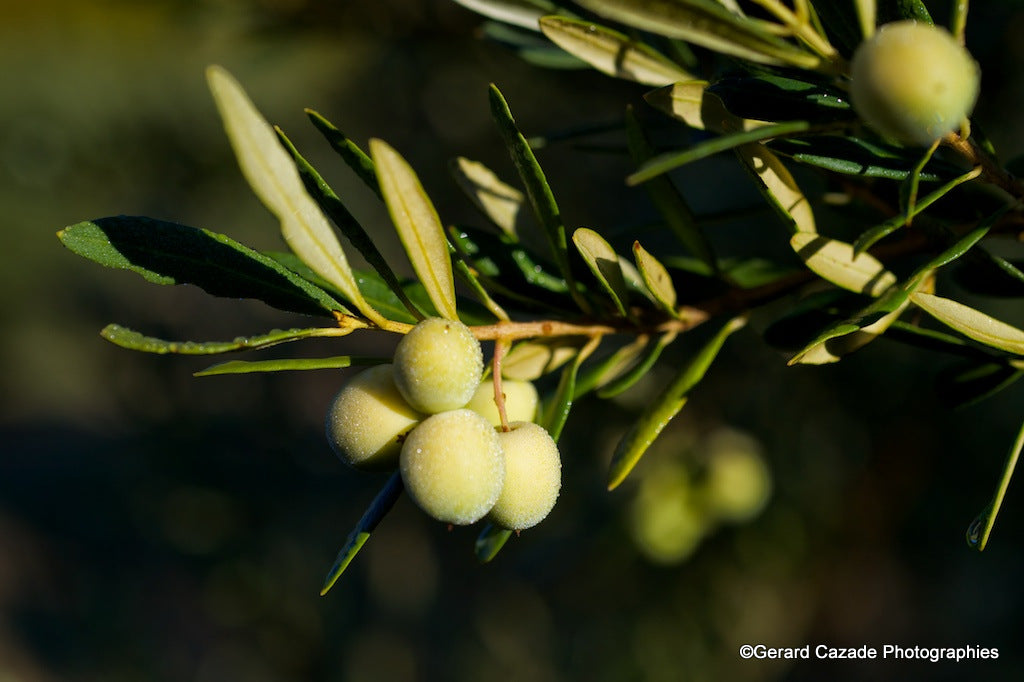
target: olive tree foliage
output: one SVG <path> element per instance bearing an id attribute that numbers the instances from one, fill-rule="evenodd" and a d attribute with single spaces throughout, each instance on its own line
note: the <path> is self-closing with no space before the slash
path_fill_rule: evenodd
<path id="1" fill-rule="evenodd" d="M 659 239 L 646 244 L 593 227 L 567 225 L 529 138 L 517 127 L 512 107 L 495 84 L 487 94 L 496 129 L 506 145 L 517 177 L 502 177 L 469 157 L 454 158 L 450 173 L 480 213 L 481 225 L 456 227 L 443 222 L 415 172 L 396 149 L 376 138 L 361 146 L 317 111 L 305 112 L 326 142 L 387 207 L 414 277 L 400 277 L 366 230 L 282 131 L 270 125 L 228 71 L 212 65 L 206 77 L 242 171 L 259 198 L 279 220 L 287 251 L 260 253 L 223 234 L 145 217 L 117 216 L 80 222 L 58 232 L 65 247 L 104 266 L 132 270 L 154 284 L 195 284 L 214 296 L 254 298 L 280 309 L 309 315 L 313 325 L 224 341 L 166 341 L 111 323 L 101 334 L 120 347 L 152 353 L 219 355 L 378 330 L 404 335 L 426 318 L 460 320 L 478 340 L 494 342 L 487 372 L 504 423 L 501 382 L 545 382 L 535 421 L 557 442 L 575 404 L 623 393 L 654 368 L 665 349 L 695 329 L 709 326 L 706 341 L 649 402 L 617 443 L 607 476 L 609 490 L 621 484 L 700 383 L 726 343 L 769 303 L 782 314 L 765 326 L 764 342 L 787 351 L 790 365 L 834 363 L 881 337 L 944 354 L 958 362 L 939 377 L 939 389 L 953 406 L 989 399 L 1024 373 L 1024 331 L 940 291 L 969 292 L 974 302 L 1024 295 L 1024 264 L 999 256 L 999 244 L 1019 238 L 1024 185 L 1017 181 L 967 116 L 930 113 L 928 101 L 889 101 L 890 89 L 855 74 L 858 53 L 894 21 L 932 28 L 928 6 L 920 0 L 817 2 L 809 0 L 457 0 L 483 17 L 483 32 L 542 68 L 589 68 L 640 84 L 635 101 L 625 102 L 621 135 L 635 166 L 624 182 L 646 191 L 659 217 Z M 720 153 L 734 157 L 778 220 L 774 231 L 785 248 L 741 258 L 717 253 L 709 236 L 717 217 L 694 212 L 671 171 Z M 343 355 L 319 358 L 233 360 L 212 365 L 196 376 L 386 365 L 392 358 Z M 396 470 L 353 530 L 324 582 L 327 592 L 404 490 Z M 921 60 L 939 65 L 931 76 L 969 114 L 977 89 L 977 67 L 967 56 L 944 60 L 925 53 Z M 995 496 L 966 530 L 969 546 L 984 549 L 1024 439 L 1024 428 L 1010 450 Z M 497 524 L 485 524 L 474 548 L 482 562 L 492 559 L 513 533 Z M 969 3 L 957 2 L 939 41 L 962 50 Z M 643 122 L 654 116 L 680 132 L 681 145 L 655 144 Z M 902 136 L 900 124 L 941 116 L 943 127 Z M 793 175 L 819 174 L 829 191 L 804 192 Z M 850 207 L 843 226 L 828 225 L 826 205 Z M 346 255 L 354 248 L 373 269 L 354 270 Z M 760 219 L 749 224 L 751 232 L 766 229 Z"/>

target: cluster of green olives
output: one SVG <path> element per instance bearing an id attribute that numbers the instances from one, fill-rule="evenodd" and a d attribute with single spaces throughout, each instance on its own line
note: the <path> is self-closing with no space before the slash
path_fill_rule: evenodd
<path id="1" fill-rule="evenodd" d="M 533 422 L 538 402 L 537 390 L 527 381 L 502 381 L 508 431 L 502 430 L 491 379 L 483 380 L 483 355 L 478 341 L 462 322 L 428 317 L 408 332 L 397 346 L 392 364 L 378 365 L 355 375 L 334 398 L 325 421 L 328 440 L 340 459 L 356 469 L 381 471 L 399 468 L 406 491 L 414 502 L 432 517 L 451 524 L 467 525 L 487 517 L 492 523 L 511 530 L 524 530 L 542 521 L 554 506 L 562 482 L 559 449 L 545 429 Z"/>

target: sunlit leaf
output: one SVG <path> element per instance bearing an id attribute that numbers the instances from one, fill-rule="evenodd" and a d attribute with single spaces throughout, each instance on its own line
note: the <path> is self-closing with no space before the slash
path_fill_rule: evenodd
<path id="1" fill-rule="evenodd" d="M 421 319 L 425 316 L 408 297 L 394 272 L 362 226 L 348 210 L 338 196 L 314 168 L 302 156 L 283 132 L 279 129 L 275 129 L 285 148 L 292 156 L 304 184 L 312 197 L 391 289 L 410 313 L 417 319 Z"/>
<path id="2" fill-rule="evenodd" d="M 483 16 L 505 23 L 533 30 L 538 31 L 538 20 L 547 13 L 537 3 L 525 2 L 517 0 L 454 0 L 459 4 Z M 553 3 L 547 10 L 555 9 Z"/>
<path id="3" fill-rule="evenodd" d="M 577 355 L 580 345 L 579 339 L 566 337 L 548 337 L 535 340 L 520 342 L 511 349 L 502 361 L 502 374 L 504 378 L 532 381 L 544 375 L 554 371 Z"/>
<path id="4" fill-rule="evenodd" d="M 446 237 L 437 213 L 414 171 L 400 154 L 382 140 L 371 139 L 370 152 L 375 164 L 382 192 L 393 222 L 415 271 L 439 314 L 446 319 L 458 320 L 452 266 Z"/>
<path id="5" fill-rule="evenodd" d="M 796 232 L 815 233 L 816 229 L 813 209 L 786 166 L 764 145 L 756 143 L 738 146 L 735 151 L 740 160 L 756 179 L 759 190 L 780 217 Z"/>
<path id="6" fill-rule="evenodd" d="M 844 289 L 873 296 L 877 296 L 896 281 L 895 276 L 870 254 L 865 253 L 855 256 L 852 245 L 812 233 L 798 232 L 791 237 L 790 244 L 807 267 L 826 280 Z"/>
<path id="7" fill-rule="evenodd" d="M 255 298 L 281 309 L 309 314 L 328 315 L 335 311 L 345 313 L 346 309 L 323 289 L 297 275 L 273 260 L 221 234 L 144 217 L 118 216 L 79 223 L 57 232 L 61 242 L 73 252 L 107 267 L 130 270 L 157 284 L 193 284 L 213 295 L 235 298 Z"/>
<path id="8" fill-rule="evenodd" d="M 256 108 L 236 80 L 222 67 L 212 66 L 207 69 L 208 83 L 243 174 L 258 197 L 281 222 L 282 234 L 289 247 L 316 272 L 344 292 L 346 298 L 365 316 L 379 326 L 387 326 L 387 321 L 364 300 L 357 287 L 346 257 L 332 227 L 318 206 L 306 191 L 291 157 L 280 144 L 276 134 Z"/>
<path id="9" fill-rule="evenodd" d="M 101 331 L 101 336 L 114 344 L 132 350 L 160 354 L 205 355 L 266 348 L 283 343 L 317 337 L 334 337 L 347 335 L 353 329 L 331 328 L 318 328 L 279 330 L 273 330 L 265 334 L 246 337 L 238 337 L 230 341 L 169 341 L 145 335 L 117 324 L 110 324 Z"/>
<path id="10" fill-rule="evenodd" d="M 1005 323 L 960 302 L 939 296 L 922 293 L 911 295 L 912 302 L 938 320 L 953 329 L 982 344 L 1018 355 L 1024 355 L 1024 331 Z"/>
<path id="11" fill-rule="evenodd" d="M 666 268 L 636 240 L 633 245 L 633 251 L 635 260 L 645 285 L 664 310 L 673 316 L 677 316 L 676 305 L 677 295 L 671 278 Z"/>
<path id="12" fill-rule="evenodd" d="M 399 472 L 395 472 L 374 499 L 348 537 L 345 544 L 340 550 L 334 563 L 326 577 L 319 595 L 324 596 L 334 585 L 366 542 L 379 523 L 391 509 L 403 491 L 403 482 Z"/>
<path id="13" fill-rule="evenodd" d="M 705 94 L 708 81 L 694 80 L 689 82 L 678 83 L 654 90 L 644 95 L 647 102 L 656 108 L 670 115 L 683 121 L 692 128 L 700 130 L 707 128 L 711 130 L 716 130 L 715 126 L 705 123 L 707 117 L 715 121 L 715 116 L 705 116 Z M 721 117 L 735 118 L 722 107 L 718 113 Z M 715 97 L 714 101 L 721 105 L 721 101 Z"/>
<path id="14" fill-rule="evenodd" d="M 732 13 L 722 6 L 707 0 L 679 0 L 673 3 L 662 0 L 576 0 L 579 4 L 601 15 L 629 26 L 668 37 L 682 39 L 709 49 L 758 63 L 793 66 L 812 70 L 822 63 L 819 57 L 774 36 L 767 32 L 756 22 Z"/>
<path id="15" fill-rule="evenodd" d="M 558 16 L 547 16 L 540 19 L 540 29 L 546 36 L 563 49 L 592 65 L 597 70 L 608 75 L 654 86 L 660 86 L 682 81 L 693 80 L 692 76 L 675 63 L 646 44 L 640 43 L 619 32 L 590 22 Z"/>
<path id="16" fill-rule="evenodd" d="M 356 366 L 383 364 L 390 363 L 391 358 L 350 356 L 336 356 L 321 358 L 294 358 L 253 361 L 231 361 L 217 364 L 192 374 L 197 377 L 230 374 L 241 374 L 286 371 L 302 371 L 322 369 L 339 369 Z"/>
<path id="17" fill-rule="evenodd" d="M 497 226 L 506 234 L 514 239 L 518 239 L 516 223 L 525 198 L 522 192 L 499 179 L 492 171 L 482 164 L 459 156 L 451 165 L 452 172 L 457 182 L 473 203 Z"/>
<path id="18" fill-rule="evenodd" d="M 608 294 L 620 314 L 626 316 L 627 310 L 628 296 L 616 253 L 604 238 L 596 232 L 588 228 L 579 228 L 573 234 L 573 241 L 588 267 Z"/>
<path id="19" fill-rule="evenodd" d="M 621 439 L 613 455 L 608 478 L 608 490 L 614 489 L 623 481 L 664 428 L 685 404 L 688 392 L 702 379 L 717 356 L 728 336 L 745 325 L 745 318 L 734 318 L 726 323 L 715 335 L 680 372 L 675 378 L 658 396 L 651 400 L 639 418 Z"/>

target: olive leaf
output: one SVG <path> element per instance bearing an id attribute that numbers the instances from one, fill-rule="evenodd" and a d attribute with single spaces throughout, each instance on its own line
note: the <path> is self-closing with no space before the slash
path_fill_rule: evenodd
<path id="1" fill-rule="evenodd" d="M 502 377 L 512 379 L 532 381 L 544 375 L 554 371 L 577 355 L 580 345 L 580 340 L 570 337 L 547 337 L 540 339 L 517 343 L 507 354 L 502 361 Z"/>
<path id="2" fill-rule="evenodd" d="M 477 208 L 509 237 L 518 241 L 516 223 L 525 199 L 523 193 L 502 181 L 495 173 L 481 163 L 458 156 L 451 164 L 451 171 L 457 183 Z"/>
<path id="3" fill-rule="evenodd" d="M 209 341 L 205 342 L 185 341 L 170 341 L 149 336 L 117 324 L 109 324 L 100 333 L 102 337 L 118 346 L 132 350 L 160 354 L 205 355 L 247 350 L 261 349 L 288 342 L 317 337 L 334 337 L 348 335 L 354 328 L 315 328 L 280 330 L 273 330 L 265 334 L 246 337 L 237 337 L 230 341 Z"/>
<path id="4" fill-rule="evenodd" d="M 588 267 L 605 290 L 621 315 L 625 316 L 627 312 L 628 295 L 616 252 L 600 234 L 588 228 L 579 228 L 573 234 L 572 239 Z"/>
<path id="5" fill-rule="evenodd" d="M 985 549 L 997 516 L 1006 493 L 1021 452 L 1024 448 L 1024 424 L 1022 424 L 1015 440 L 1009 451 L 998 486 L 991 500 L 984 510 L 979 514 L 969 526 L 966 532 L 966 540 L 969 546 L 980 552 Z"/>
<path id="6" fill-rule="evenodd" d="M 558 16 L 545 16 L 540 19 L 540 29 L 550 39 L 561 48 L 586 62 L 599 71 L 611 76 L 654 86 L 661 86 L 695 78 L 681 67 L 648 45 L 639 42 L 617 31 L 586 21 Z"/>
<path id="7" fill-rule="evenodd" d="M 256 361 L 230 361 L 213 365 L 205 369 L 192 373 L 195 377 L 229 374 L 238 374 L 289 371 L 301 371 L 323 369 L 341 369 L 353 366 L 373 365 L 390 363 L 392 358 L 382 357 L 348 356 L 335 356 L 322 358 L 291 358 Z"/>
<path id="8" fill-rule="evenodd" d="M 448 244 L 438 214 L 414 171 L 400 154 L 383 140 L 373 138 L 369 144 L 371 157 L 375 164 L 381 189 L 391 217 L 414 270 L 425 288 L 435 308 L 442 317 L 452 320 L 458 320 L 453 273 Z"/>
<path id="9" fill-rule="evenodd" d="M 735 152 L 737 156 L 756 181 L 759 190 L 779 216 L 796 232 L 813 233 L 817 231 L 812 207 L 785 165 L 764 144 L 752 143 L 736 147 Z"/>
<path id="10" fill-rule="evenodd" d="M 538 21 L 546 12 L 535 3 L 518 0 L 454 0 L 459 4 L 468 9 L 491 19 L 523 28 L 538 31 Z M 555 9 L 552 3 L 548 9 Z"/>
<path id="11" fill-rule="evenodd" d="M 642 246 L 639 241 L 634 241 L 633 248 L 634 257 L 644 283 L 662 309 L 674 317 L 678 317 L 676 306 L 677 295 L 671 278 L 665 266 L 646 250 Z"/>
<path id="12" fill-rule="evenodd" d="M 702 379 L 717 356 L 729 335 L 746 325 L 745 317 L 737 317 L 726 322 L 713 337 L 664 389 L 659 395 L 649 402 L 645 410 L 619 442 L 613 455 L 608 477 L 608 490 L 614 489 L 625 479 L 664 428 L 686 403 L 689 391 Z"/>
<path id="13" fill-rule="evenodd" d="M 675 2 L 660 0 L 576 0 L 579 4 L 603 17 L 609 18 L 629 26 L 671 38 L 681 39 L 709 49 L 757 63 L 792 66 L 805 69 L 815 69 L 822 63 L 819 57 L 770 34 L 757 22 L 735 14 L 711 0 L 679 0 Z"/>
<path id="14" fill-rule="evenodd" d="M 388 321 L 362 297 L 336 234 L 319 207 L 307 192 L 291 158 L 281 145 L 273 129 L 262 116 L 236 80 L 223 67 L 211 66 L 207 70 L 207 80 L 243 174 L 256 194 L 270 211 L 281 221 L 282 234 L 289 247 L 316 272 L 341 290 L 347 299 L 365 316 L 379 326 L 387 326 Z"/>
<path id="15" fill-rule="evenodd" d="M 949 327 L 982 344 L 1018 355 L 1024 355 L 1024 331 L 994 318 L 971 307 L 954 300 L 921 292 L 911 295 L 912 302 L 933 317 Z"/>
<path id="16" fill-rule="evenodd" d="M 896 277 L 871 255 L 866 253 L 855 255 L 853 248 L 850 244 L 811 233 L 799 232 L 791 237 L 790 244 L 807 267 L 827 281 L 847 290 L 872 296 L 876 296 L 896 282 Z"/>
<path id="17" fill-rule="evenodd" d="M 323 116 L 314 110 L 306 108 L 305 112 L 315 127 L 320 131 L 334 151 L 338 153 L 344 161 L 356 174 L 379 198 L 383 199 L 377 178 L 373 161 L 365 152 L 341 131 Z"/>

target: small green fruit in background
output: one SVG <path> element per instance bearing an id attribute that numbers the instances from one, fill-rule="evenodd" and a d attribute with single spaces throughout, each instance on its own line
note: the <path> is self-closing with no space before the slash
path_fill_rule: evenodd
<path id="1" fill-rule="evenodd" d="M 528 381 L 505 379 L 502 383 L 502 391 L 505 397 L 505 405 L 507 422 L 532 422 L 536 414 L 538 402 L 538 394 L 536 388 Z M 484 416 L 493 426 L 501 426 L 500 416 L 494 398 L 494 387 L 491 379 L 482 381 L 466 407 Z"/>
<path id="2" fill-rule="evenodd" d="M 387 470 L 397 467 L 403 436 L 425 417 L 416 411 L 405 401 L 395 385 L 391 364 L 385 364 L 366 369 L 351 379 L 334 398 L 326 416 L 326 431 L 329 443 L 336 454 L 343 462 L 355 468 L 365 470 Z"/>
<path id="3" fill-rule="evenodd" d="M 516 422 L 510 425 L 510 431 L 498 433 L 505 456 L 505 479 L 501 494 L 488 516 L 491 521 L 507 529 L 522 530 L 534 526 L 547 516 L 557 500 L 561 483 L 561 466 L 560 457 L 556 444 L 546 430 L 537 424 L 525 422 Z"/>
<path id="4" fill-rule="evenodd" d="M 881 134 L 907 144 L 925 146 L 959 127 L 972 110 L 977 98 L 979 87 L 979 69 L 969 54 L 947 30 L 938 27 L 913 21 L 900 21 L 884 25 L 855 51 L 851 67 L 851 97 L 854 108 L 867 124 Z"/>
<path id="5" fill-rule="evenodd" d="M 393 358 L 395 383 L 409 404 L 421 412 L 433 414 L 464 407 L 470 400 L 480 383 L 483 371 L 483 357 L 479 343 L 468 328 L 460 322 L 438 318 L 429 318 L 417 324 L 398 344 Z"/>
<path id="6" fill-rule="evenodd" d="M 429 416 L 407 436 L 400 455 L 400 469 L 406 491 L 416 504 L 428 514 L 438 520 L 458 525 L 468 525 L 484 517 L 500 497 L 505 474 L 505 464 L 501 444 L 494 428 L 485 418 L 469 409 L 458 409 Z"/>

